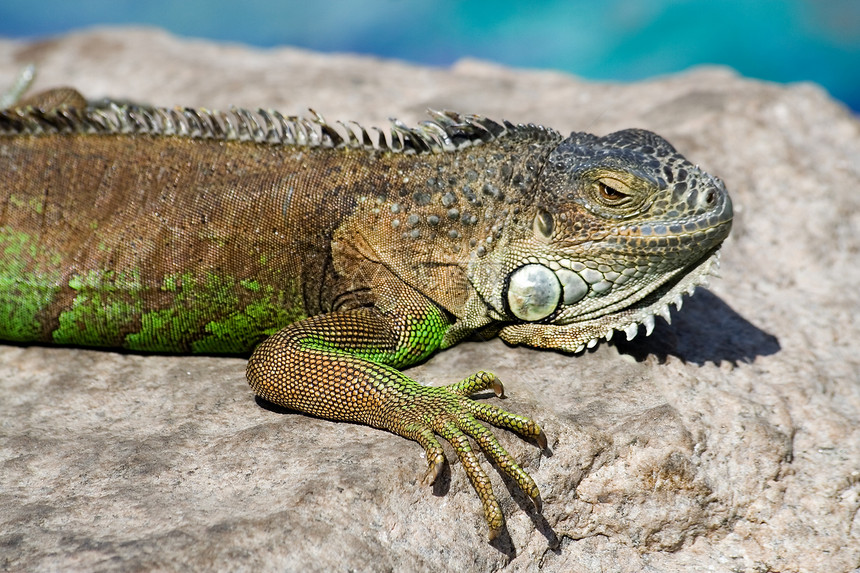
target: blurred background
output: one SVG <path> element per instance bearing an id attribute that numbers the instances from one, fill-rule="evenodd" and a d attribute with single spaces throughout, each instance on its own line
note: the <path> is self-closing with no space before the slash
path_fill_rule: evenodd
<path id="1" fill-rule="evenodd" d="M 245 0 L 241 2 L 221 0 L 1 0 L 0 5 L 0 35 L 15 38 L 41 38 L 99 25 L 154 25 L 182 36 L 243 43 L 260 47 L 291 46 L 326 52 L 353 52 L 443 67 L 463 57 L 479 58 L 511 66 L 567 71 L 589 79 L 628 81 L 679 71 L 701 64 L 727 65 L 746 76 L 779 82 L 816 81 L 856 112 L 860 112 L 860 0 L 554 0 L 526 2 L 499 0 Z"/>

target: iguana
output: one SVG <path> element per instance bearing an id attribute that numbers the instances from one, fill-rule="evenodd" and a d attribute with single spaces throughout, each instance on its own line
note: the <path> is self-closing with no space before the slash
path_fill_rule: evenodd
<path id="1" fill-rule="evenodd" d="M 723 183 L 687 161 L 665 139 L 642 129 L 628 129 L 601 137 L 581 132 L 564 137 L 548 127 L 497 122 L 481 116 L 430 111 L 431 119 L 411 128 L 395 120 L 387 132 L 313 117 L 285 117 L 276 111 L 169 109 L 114 102 L 90 104 L 75 90 L 59 89 L 10 105 L 0 113 L 0 340 L 174 353 L 250 353 L 246 376 L 256 394 L 274 403 L 331 420 L 359 422 L 417 441 L 426 451 L 428 483 L 436 479 L 446 460 L 437 435 L 451 443 L 481 501 L 491 539 L 503 528 L 504 516 L 469 438 L 540 507 L 539 488 L 480 421 L 511 430 L 546 448 L 546 437 L 535 421 L 471 399 L 476 392 L 503 389 L 495 375 L 483 371 L 448 387 L 425 387 L 400 371 L 466 338 L 498 336 L 509 343 L 578 353 L 621 330 L 631 339 L 642 324 L 650 335 L 655 315 L 669 316 L 668 305 L 703 282 L 714 266 L 732 222 L 732 205 Z"/>

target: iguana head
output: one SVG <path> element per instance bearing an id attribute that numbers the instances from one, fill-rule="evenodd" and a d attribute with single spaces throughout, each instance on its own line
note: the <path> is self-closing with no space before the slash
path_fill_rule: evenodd
<path id="1" fill-rule="evenodd" d="M 681 296 L 703 283 L 717 262 L 718 250 L 732 226 L 732 203 L 722 182 L 687 161 L 666 140 L 646 130 L 629 129 L 601 137 L 574 132 L 550 153 L 536 179 L 532 199 L 510 223 L 504 249 L 496 249 L 499 274 L 491 296 L 504 307 L 504 321 L 512 321 L 498 333 L 507 342 L 578 351 L 622 329 L 631 339 L 642 323 L 650 333 L 656 313 L 668 318 L 668 303 L 680 304 Z"/>

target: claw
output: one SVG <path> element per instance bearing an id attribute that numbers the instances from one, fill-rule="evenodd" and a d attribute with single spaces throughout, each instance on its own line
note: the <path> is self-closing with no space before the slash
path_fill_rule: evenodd
<path id="1" fill-rule="evenodd" d="M 515 482 L 524 493 L 529 496 L 538 512 L 542 510 L 542 498 L 535 482 L 504 449 L 489 429 L 482 425 L 481 421 L 516 432 L 523 437 L 533 439 L 543 451 L 548 447 L 546 435 L 536 422 L 527 417 L 510 413 L 494 405 L 474 401 L 470 395 L 492 388 L 497 396 L 504 396 L 503 384 L 492 373 L 481 371 L 458 383 L 436 388 L 418 387 L 425 400 L 424 408 L 408 410 L 410 414 L 423 412 L 426 417 L 413 420 L 402 435 L 418 441 L 424 447 L 428 462 L 427 471 L 422 481 L 426 484 L 434 483 L 446 462 L 443 450 L 435 435 L 439 435 L 450 443 L 458 457 L 467 476 L 482 503 L 490 540 L 495 539 L 504 527 L 504 514 L 493 492 L 490 480 L 483 469 L 470 444 L 473 439 L 489 461 L 505 475 Z"/>
<path id="2" fill-rule="evenodd" d="M 537 444 L 541 450 L 546 450 L 548 445 L 546 435 L 542 429 L 538 428 L 538 432 L 539 432 L 535 438 Z"/>
<path id="3" fill-rule="evenodd" d="M 540 495 L 540 494 L 537 495 L 531 498 L 537 513 L 541 513 L 542 511 L 542 499 Z"/>
<path id="4" fill-rule="evenodd" d="M 495 394 L 499 398 L 504 398 L 505 396 L 504 391 L 504 387 L 501 381 L 497 378 L 495 378 L 493 384 L 492 388 Z"/>
<path id="5" fill-rule="evenodd" d="M 438 458 L 430 462 L 427 471 L 422 479 L 422 484 L 430 486 L 433 485 L 441 473 L 444 466 L 445 460 L 443 456 L 440 455 L 441 459 Z"/>

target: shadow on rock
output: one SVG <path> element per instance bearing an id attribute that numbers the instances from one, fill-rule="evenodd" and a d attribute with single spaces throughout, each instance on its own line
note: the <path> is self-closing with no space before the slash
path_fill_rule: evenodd
<path id="1" fill-rule="evenodd" d="M 756 357 L 775 354 L 781 350 L 778 338 L 760 329 L 742 317 L 710 291 L 699 289 L 694 296 L 685 299 L 682 310 L 673 312 L 671 325 L 659 318 L 651 336 L 641 336 L 644 329 L 640 329 L 640 335 L 632 341 L 625 340 L 623 334 L 611 342 L 619 352 L 633 356 L 637 361 L 643 361 L 651 354 L 662 362 L 670 355 L 687 362 L 701 365 L 707 362 L 719 363 L 726 360 L 732 363 L 753 361 Z"/>

